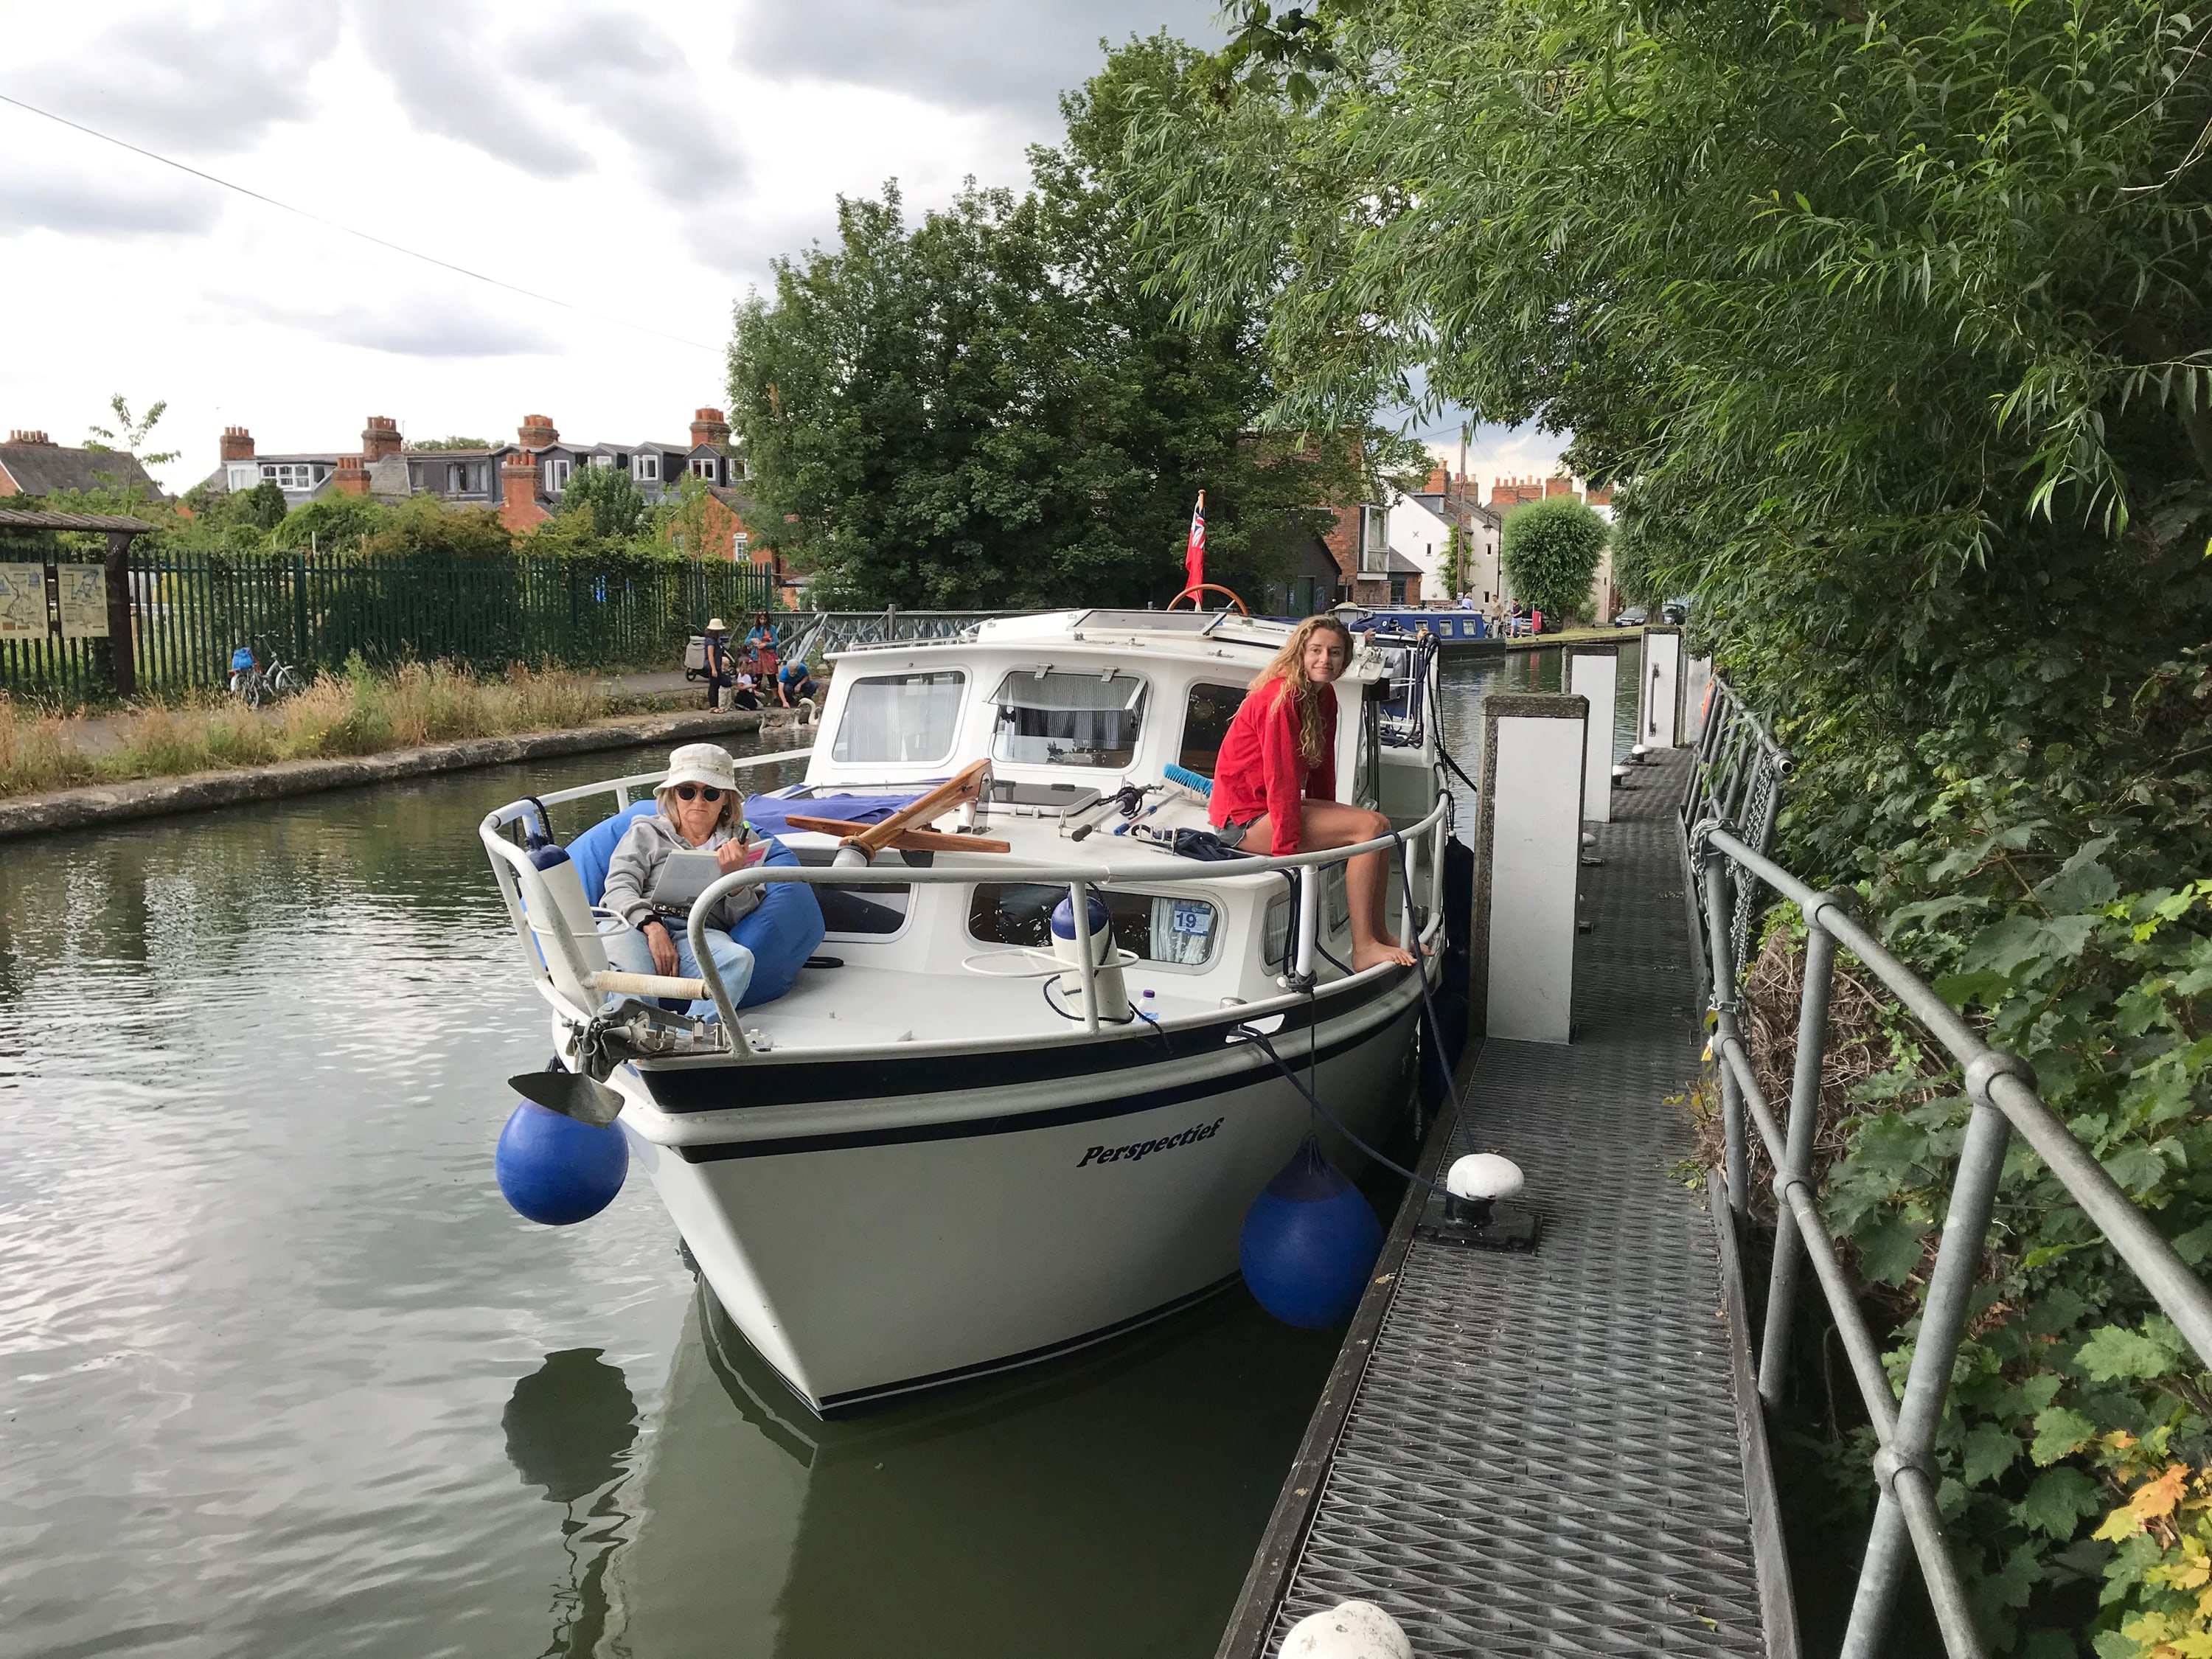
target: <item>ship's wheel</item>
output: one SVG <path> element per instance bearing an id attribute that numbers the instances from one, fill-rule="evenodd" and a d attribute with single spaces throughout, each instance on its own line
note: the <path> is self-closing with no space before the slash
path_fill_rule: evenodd
<path id="1" fill-rule="evenodd" d="M 1184 599 L 1190 599 L 1194 611 L 1200 609 L 1200 596 L 1207 592 L 1216 592 L 1224 597 L 1238 615 L 1249 615 L 1249 611 L 1240 597 L 1231 590 L 1217 584 L 1201 583 L 1188 586 L 1167 603 L 1166 608 L 1171 610 Z"/>

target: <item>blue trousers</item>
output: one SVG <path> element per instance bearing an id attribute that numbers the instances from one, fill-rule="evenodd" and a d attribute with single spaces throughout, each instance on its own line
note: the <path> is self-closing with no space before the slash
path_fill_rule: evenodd
<path id="1" fill-rule="evenodd" d="M 709 951 L 733 1007 L 742 1002 L 755 970 L 754 953 L 721 930 L 711 927 L 703 930 Z M 620 971 L 647 975 L 658 973 L 645 933 L 617 920 L 606 919 L 599 924 L 604 945 L 613 968 Z M 701 976 L 686 929 L 678 922 L 667 924 L 678 958 L 677 976 Z M 692 1002 L 687 1011 L 695 1017 L 714 1017 L 717 1012 L 710 998 Z"/>

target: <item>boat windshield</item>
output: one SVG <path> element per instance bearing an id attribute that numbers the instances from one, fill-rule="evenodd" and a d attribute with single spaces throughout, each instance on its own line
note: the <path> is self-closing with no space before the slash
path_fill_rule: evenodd
<path id="1" fill-rule="evenodd" d="M 835 761 L 859 763 L 937 763 L 950 755 L 965 692 L 966 673 L 954 670 L 863 678 L 852 684 L 831 751 Z"/>
<path id="2" fill-rule="evenodd" d="M 994 759 L 1018 763 L 1121 769 L 1132 763 L 1141 724 L 1147 684 L 1141 678 L 1114 670 L 1101 672 L 1026 666 L 1009 672 L 994 694 Z"/>

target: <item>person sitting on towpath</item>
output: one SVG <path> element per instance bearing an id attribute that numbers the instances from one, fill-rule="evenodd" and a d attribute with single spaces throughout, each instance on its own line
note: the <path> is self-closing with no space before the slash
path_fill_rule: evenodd
<path id="1" fill-rule="evenodd" d="M 1337 617 L 1322 614 L 1300 622 L 1279 652 L 1255 678 L 1221 744 L 1209 814 L 1223 842 L 1255 852 L 1263 840 L 1273 857 L 1349 846 L 1388 834 L 1386 817 L 1334 799 L 1337 701 L 1332 687 L 1347 664 L 1352 646 L 1351 633 Z M 1411 966 L 1413 956 L 1385 938 L 1384 894 L 1389 854 L 1380 849 L 1350 860 L 1346 870 L 1354 971 L 1390 963 Z"/>
<path id="2" fill-rule="evenodd" d="M 611 964 L 623 972 L 696 977 L 701 973 L 688 936 L 685 915 L 658 912 L 649 899 L 663 866 L 676 850 L 712 850 L 724 875 L 744 868 L 765 854 L 766 842 L 753 836 L 742 817 L 743 798 L 737 789 L 732 756 L 717 744 L 694 743 L 672 751 L 668 773 L 654 792 L 659 812 L 635 818 L 611 857 L 601 904 L 614 915 L 601 929 Z M 754 971 L 754 954 L 730 935 L 737 921 L 761 902 L 761 889 L 745 888 L 719 902 L 706 920 L 705 939 L 733 1006 L 744 997 Z M 690 1006 L 694 1016 L 714 1013 L 712 1000 L 702 999 Z"/>
<path id="3" fill-rule="evenodd" d="M 805 661 L 799 660 L 784 664 L 778 672 L 775 688 L 779 702 L 785 708 L 796 708 L 801 701 L 816 696 L 817 686 Z"/>

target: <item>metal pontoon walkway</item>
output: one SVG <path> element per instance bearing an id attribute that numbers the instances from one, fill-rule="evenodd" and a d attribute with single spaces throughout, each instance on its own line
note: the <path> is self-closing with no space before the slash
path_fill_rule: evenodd
<path id="1" fill-rule="evenodd" d="M 1757 1416 L 1741 1425 L 1724 1285 L 1732 1280 L 1702 1190 L 1687 1190 L 1674 1170 L 1693 1150 L 1678 1096 L 1698 1070 L 1700 1040 L 1676 821 L 1687 753 L 1644 769 L 1598 835 L 1603 867 L 1583 870 L 1583 913 L 1595 929 L 1577 940 L 1573 1043 L 1489 1042 L 1480 1055 L 1442 1163 L 1471 1151 L 1499 1151 L 1521 1164 L 1546 1231 L 1532 1257 L 1409 1239 L 1412 1212 L 1401 1215 L 1369 1295 L 1279 1504 L 1220 1653 L 1224 1659 L 1271 1656 L 1291 1623 L 1347 1598 L 1373 1601 L 1401 1621 L 1419 1657 L 1654 1653 L 1795 1656 L 1795 1634 Z M 1755 1553 L 1747 1490 L 1768 1522 Z"/>

